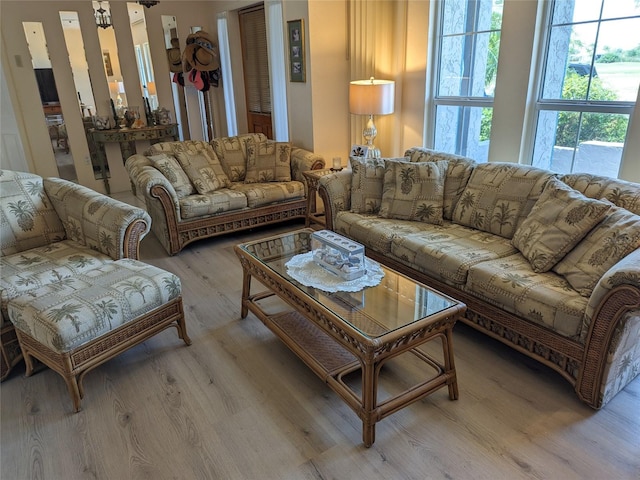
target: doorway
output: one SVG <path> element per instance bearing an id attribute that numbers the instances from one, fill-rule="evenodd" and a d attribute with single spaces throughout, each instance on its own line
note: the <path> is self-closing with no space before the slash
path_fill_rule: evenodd
<path id="1" fill-rule="evenodd" d="M 264 4 L 259 4 L 239 11 L 239 17 L 246 103 L 247 109 L 248 131 L 252 133 L 264 133 L 269 139 L 273 139 L 271 94 L 270 87 L 266 26 Z"/>

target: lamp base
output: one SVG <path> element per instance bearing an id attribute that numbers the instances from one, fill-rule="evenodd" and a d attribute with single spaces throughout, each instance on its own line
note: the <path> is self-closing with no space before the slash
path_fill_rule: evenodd
<path id="1" fill-rule="evenodd" d="M 373 141 L 377 135 L 377 130 L 374 124 L 373 119 L 373 115 L 370 115 L 365 128 L 363 131 L 363 136 L 366 141 L 366 145 L 368 149 L 367 153 L 366 158 L 380 158 L 381 153 L 379 149 L 374 146 Z"/>

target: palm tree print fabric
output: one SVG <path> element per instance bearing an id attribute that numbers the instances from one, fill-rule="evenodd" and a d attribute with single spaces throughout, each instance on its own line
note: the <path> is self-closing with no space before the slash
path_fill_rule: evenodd
<path id="1" fill-rule="evenodd" d="M 640 247 L 640 217 L 622 208 L 612 205 L 605 218 L 582 239 L 578 245 L 553 267 L 553 271 L 565 277 L 572 287 L 584 296 L 590 296 L 597 282 L 610 268 L 636 249 Z"/>
<path id="2" fill-rule="evenodd" d="M 445 180 L 444 191 L 443 218 L 451 221 L 454 209 L 458 202 L 476 164 L 476 162 L 470 158 L 433 150 L 421 147 L 412 147 L 405 152 L 405 156 L 412 162 L 447 162 L 448 166 Z"/>
<path id="3" fill-rule="evenodd" d="M 382 193 L 384 177 L 384 158 L 364 158 L 350 157 L 350 163 L 352 171 L 351 182 L 351 212 L 377 215 L 379 211 L 382 200 Z"/>
<path id="4" fill-rule="evenodd" d="M 251 142 L 258 143 L 267 141 L 267 137 L 261 133 L 250 133 L 241 135 L 229 137 L 224 137 L 212 140 L 211 144 L 219 159 L 226 174 L 232 182 L 244 182 L 246 175 L 247 151 L 247 143 Z"/>
<path id="5" fill-rule="evenodd" d="M 8 305 L 8 313 L 15 327 L 27 333 L 57 352 L 67 352 L 163 305 L 181 294 L 181 282 L 176 275 L 158 268 L 135 260 L 124 259 L 113 262 L 74 276 L 66 282 L 48 285 L 13 299 Z"/>
<path id="6" fill-rule="evenodd" d="M 447 162 L 428 162 L 420 163 L 408 162 L 386 161 L 382 200 L 379 216 L 385 218 L 391 218 L 403 220 L 412 220 L 440 225 L 443 221 L 444 185 L 448 166 Z"/>
<path id="7" fill-rule="evenodd" d="M 63 240 L 66 236 L 64 227 L 44 189 L 42 177 L 28 173 L 5 170 L 0 170 L 0 230 L 2 255 L 7 255 L 47 245 L 51 243 Z"/>
<path id="8" fill-rule="evenodd" d="M 251 140 L 246 143 L 247 155 L 247 169 L 244 183 L 291 182 L 291 144 L 287 142 L 279 142 L 269 141 L 257 143 Z"/>
<path id="9" fill-rule="evenodd" d="M 478 164 L 475 168 L 463 193 L 454 210 L 453 221 L 457 223 L 511 239 L 515 231 L 528 215 L 541 194 L 546 183 L 554 174 L 538 168 L 510 163 L 493 162 L 493 163 Z"/>
<path id="10" fill-rule="evenodd" d="M 195 188 L 175 157 L 173 155 L 165 153 L 147 156 L 152 163 L 167 179 L 170 182 L 174 189 L 178 198 L 184 198 L 196 192 Z"/>
<path id="11" fill-rule="evenodd" d="M 552 267 L 582 239 L 605 215 L 611 207 L 610 203 L 588 198 L 553 177 L 547 184 L 542 194 L 529 215 L 516 231 L 512 240 L 513 245 L 529 260 L 534 271 L 539 273 L 547 271 Z"/>

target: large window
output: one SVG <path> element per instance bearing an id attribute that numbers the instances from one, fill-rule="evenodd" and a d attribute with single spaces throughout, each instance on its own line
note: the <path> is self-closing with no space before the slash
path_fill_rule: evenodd
<path id="1" fill-rule="evenodd" d="M 502 0 L 444 0 L 437 3 L 438 12 L 437 43 L 435 55 L 437 67 L 433 84 L 433 112 L 431 132 L 435 149 L 470 157 L 481 162 L 487 162 L 493 109 L 493 98 L 496 78 L 502 19 Z"/>
<path id="2" fill-rule="evenodd" d="M 640 78 L 640 4 L 637 0 L 558 0 L 549 3 L 547 26 L 543 46 L 541 66 L 541 78 L 535 112 L 535 132 L 532 164 L 561 173 L 584 172 L 617 177 L 629 122 L 637 96 Z"/>

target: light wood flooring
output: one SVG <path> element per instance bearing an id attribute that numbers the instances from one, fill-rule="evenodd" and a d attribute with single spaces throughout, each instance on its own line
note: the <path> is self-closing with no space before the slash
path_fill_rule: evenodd
<path id="1" fill-rule="evenodd" d="M 171 328 L 87 374 L 82 411 L 74 415 L 66 386 L 58 375 L 46 369 L 25 379 L 22 365 L 1 386 L 1 480 L 149 479 L 640 479 L 640 377 L 633 382 L 602 410 L 594 411 L 579 401 L 568 383 L 550 370 L 462 324 L 454 328 L 454 345 L 460 392 L 460 400 L 450 402 L 445 388 L 377 423 L 376 441 L 369 450 L 362 445 L 361 424 L 356 415 L 252 315 L 240 320 L 241 269 L 232 245 L 303 225 L 299 223 L 200 241 L 169 258 L 151 233 L 142 242 L 141 259 L 177 274 L 182 278 L 188 330 L 194 344 L 187 348 Z M 415 365 L 399 360 L 382 373 L 391 384 L 401 382 L 400 374 L 416 374 Z"/>

